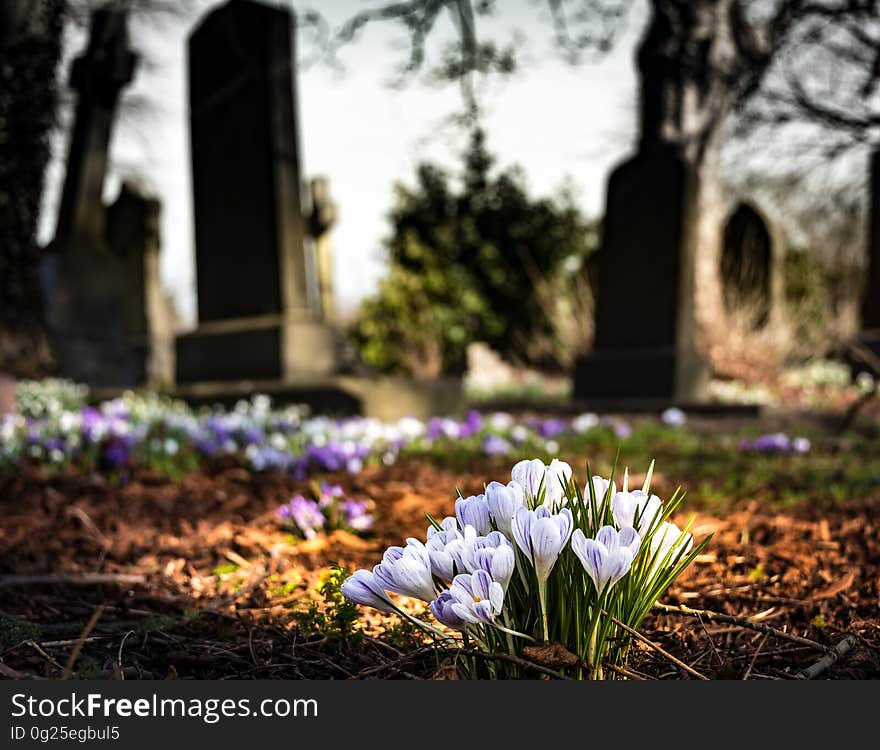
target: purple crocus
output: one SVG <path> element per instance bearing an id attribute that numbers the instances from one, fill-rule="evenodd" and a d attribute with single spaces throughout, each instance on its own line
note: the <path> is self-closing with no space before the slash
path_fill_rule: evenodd
<path id="1" fill-rule="evenodd" d="M 508 454 L 511 450 L 512 446 L 507 440 L 500 436 L 493 434 L 489 434 L 483 439 L 482 449 L 485 454 L 491 456 Z"/>
<path id="2" fill-rule="evenodd" d="M 307 499 L 301 495 L 296 495 L 285 505 L 281 506 L 276 512 L 279 517 L 296 525 L 302 533 L 305 538 L 310 539 L 315 537 L 318 530 L 323 529 L 326 520 L 315 501 Z"/>
<path id="3" fill-rule="evenodd" d="M 564 421 L 560 419 L 548 419 L 540 422 L 537 428 L 537 432 L 543 437 L 549 439 L 557 437 L 566 430 L 566 425 Z"/>
<path id="4" fill-rule="evenodd" d="M 373 519 L 372 515 L 367 510 L 367 502 L 346 498 L 343 504 L 342 508 L 344 523 L 351 528 L 357 531 L 364 531 L 368 530 L 372 527 Z"/>

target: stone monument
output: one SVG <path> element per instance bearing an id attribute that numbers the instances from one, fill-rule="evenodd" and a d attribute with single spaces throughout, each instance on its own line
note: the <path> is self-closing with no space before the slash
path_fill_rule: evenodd
<path id="1" fill-rule="evenodd" d="M 148 349 L 142 324 L 131 325 L 135 316 L 128 314 L 140 292 L 136 287 L 144 282 L 144 272 L 136 266 L 144 259 L 129 249 L 114 248 L 108 236 L 107 211 L 102 200 L 109 146 L 120 90 L 133 79 L 137 58 L 129 46 L 126 12 L 110 3 L 92 12 L 88 48 L 73 64 L 70 81 L 79 93 L 55 238 L 47 249 L 46 298 L 47 312 L 61 375 L 97 387 L 127 387 L 140 384 L 146 379 L 145 366 Z"/>
<path id="2" fill-rule="evenodd" d="M 230 0 L 206 16 L 189 38 L 189 91 L 196 257 L 198 328 L 176 340 L 176 380 L 178 384 L 248 380 L 286 380 L 334 373 L 336 365 L 333 329 L 321 322 L 321 312 L 308 293 L 305 222 L 302 203 L 294 66 L 293 13 L 288 9 L 245 0 Z"/>

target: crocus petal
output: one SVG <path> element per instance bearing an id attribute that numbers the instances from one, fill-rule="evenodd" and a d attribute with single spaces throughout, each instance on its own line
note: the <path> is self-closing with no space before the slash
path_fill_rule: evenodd
<path id="1" fill-rule="evenodd" d="M 533 459 L 531 460 L 523 460 L 514 465 L 511 471 L 511 479 L 522 487 L 525 492 L 534 497 L 538 490 L 541 482 L 543 481 L 546 467 L 540 459 Z"/>
<path id="2" fill-rule="evenodd" d="M 558 525 L 552 518 L 539 518 L 531 526 L 531 537 L 533 553 L 533 562 L 539 581 L 546 581 L 556 562 L 562 547 L 562 542 L 560 538 L 560 530 Z"/>
<path id="3" fill-rule="evenodd" d="M 501 584 L 504 592 L 506 592 L 513 574 L 515 566 L 515 556 L 513 550 L 510 546 L 504 546 L 496 549 L 492 557 L 490 571 L 493 580 Z"/>
<path id="4" fill-rule="evenodd" d="M 393 612 L 392 602 L 381 585 L 369 570 L 357 570 L 341 584 L 340 589 L 344 596 L 355 603 L 373 607 L 385 612 Z"/>
<path id="5" fill-rule="evenodd" d="M 517 545 L 526 557 L 533 562 L 533 556 L 531 536 L 531 528 L 532 524 L 535 519 L 535 514 L 524 507 L 520 507 L 516 512 L 512 521 L 511 528 L 512 534 Z"/>

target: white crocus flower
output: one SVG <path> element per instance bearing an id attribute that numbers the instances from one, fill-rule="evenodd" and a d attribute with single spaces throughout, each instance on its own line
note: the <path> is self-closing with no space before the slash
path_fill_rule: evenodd
<path id="1" fill-rule="evenodd" d="M 663 511 L 662 503 L 659 497 L 655 495 L 649 495 L 640 489 L 631 492 L 623 491 L 615 492 L 612 498 L 612 513 L 615 524 L 621 529 L 630 526 L 634 528 L 643 536 L 647 534 L 654 521 Z"/>
<path id="2" fill-rule="evenodd" d="M 595 539 L 588 539 L 579 528 L 574 531 L 571 543 L 573 551 L 580 561 L 599 594 L 603 594 L 629 571 L 640 546 L 640 537 L 633 527 L 627 526 L 618 532 L 613 526 L 607 525 L 599 529 Z"/>

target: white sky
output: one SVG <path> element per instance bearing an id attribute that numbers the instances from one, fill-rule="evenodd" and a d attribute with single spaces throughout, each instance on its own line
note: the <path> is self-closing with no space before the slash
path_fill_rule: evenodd
<path id="1" fill-rule="evenodd" d="M 300 145 L 305 179 L 326 174 L 341 214 L 333 232 L 335 281 L 338 306 L 346 311 L 372 291 L 384 268 L 382 243 L 389 231 L 387 215 L 392 205 L 394 181 L 411 183 L 417 163 L 428 159 L 455 169 L 464 143 L 461 131 L 449 125 L 449 117 L 462 109 L 460 95 L 454 84 L 438 88 L 416 80 L 400 91 L 387 84 L 406 56 L 404 31 L 394 24 L 379 22 L 371 25 L 339 55 L 346 69 L 342 74 L 321 63 L 299 71 Z M 543 0 L 499 0 L 497 16 L 482 23 L 483 32 L 505 39 L 516 29 L 525 33 L 521 71 L 510 78 L 488 82 L 481 91 L 489 149 L 498 156 L 497 166 L 521 165 L 533 195 L 552 195 L 567 181 L 586 215 L 601 213 L 608 170 L 628 152 L 635 133 L 635 90 L 634 48 L 645 14 L 640 2 L 616 48 L 602 60 L 570 67 L 555 56 L 551 27 L 545 16 Z M 147 59 L 126 91 L 127 101 L 144 103 L 118 119 L 111 148 L 110 174 L 105 187 L 105 200 L 114 200 L 122 176 L 138 177 L 162 202 L 162 278 L 188 324 L 195 320 L 195 280 L 186 85 L 186 37 L 203 14 L 221 2 L 197 0 L 192 16 L 146 25 L 143 21 L 132 25 L 133 44 Z M 47 242 L 53 237 L 67 147 L 67 132 L 56 139 L 41 221 L 40 241 Z M 334 26 L 365 5 L 357 0 L 325 0 L 320 3 L 293 3 L 297 8 L 317 7 Z M 451 23 L 444 17 L 429 47 L 434 50 L 454 35 Z M 86 41 L 83 31 L 71 32 L 66 55 L 79 55 Z M 300 39 L 299 59 L 308 58 L 310 50 Z"/>

